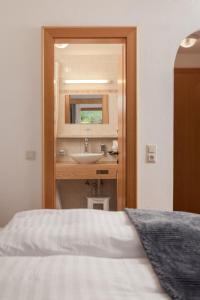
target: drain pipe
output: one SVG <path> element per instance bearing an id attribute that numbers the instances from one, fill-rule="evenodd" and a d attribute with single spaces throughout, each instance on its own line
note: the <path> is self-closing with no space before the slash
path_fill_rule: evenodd
<path id="1" fill-rule="evenodd" d="M 101 194 L 101 179 L 97 179 L 97 196 L 100 196 Z"/>

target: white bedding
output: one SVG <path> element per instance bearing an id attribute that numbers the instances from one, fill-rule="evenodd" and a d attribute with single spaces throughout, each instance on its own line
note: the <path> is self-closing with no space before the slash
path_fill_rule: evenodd
<path id="1" fill-rule="evenodd" d="M 74 255 L 83 255 L 100 257 L 123 258 L 140 258 L 145 257 L 145 253 L 139 239 L 137 233 L 132 224 L 129 220 L 125 212 L 111 212 L 98 210 L 78 209 L 73 209 L 69 210 L 38 210 L 21 212 L 16 214 L 10 222 L 0 233 L 0 256 L 38 256 L 71 254 Z"/>
<path id="2" fill-rule="evenodd" d="M 163 291 L 147 259 L 112 259 L 82 256 L 51 256 L 47 257 L 0 257 L 0 299 L 5 300 L 103 300 L 169 300 L 169 298 Z"/>

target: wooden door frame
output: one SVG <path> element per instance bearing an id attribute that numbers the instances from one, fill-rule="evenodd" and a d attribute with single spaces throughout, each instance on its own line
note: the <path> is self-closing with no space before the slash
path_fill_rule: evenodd
<path id="1" fill-rule="evenodd" d="M 125 122 L 125 128 L 122 133 L 122 144 L 124 143 L 123 149 L 127 149 L 122 154 L 122 158 L 124 162 L 124 167 L 121 171 L 121 193 L 124 195 L 123 200 L 120 200 L 117 206 L 118 211 L 126 207 L 137 208 L 137 129 L 136 96 L 136 27 L 42 27 L 43 41 L 43 208 L 55 208 L 55 158 L 55 141 L 54 118 L 54 45 L 55 41 L 61 41 L 65 39 L 94 40 L 95 39 L 101 43 L 102 41 L 111 40 L 115 43 L 121 40 L 125 41 L 126 47 L 126 103 L 123 109 L 124 116 L 121 116 Z"/>

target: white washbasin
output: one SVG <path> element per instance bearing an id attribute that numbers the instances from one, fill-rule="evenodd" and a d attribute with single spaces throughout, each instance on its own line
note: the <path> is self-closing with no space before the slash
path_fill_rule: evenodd
<path id="1" fill-rule="evenodd" d="M 70 155 L 75 161 L 81 164 L 89 164 L 97 162 L 99 159 L 103 157 L 103 153 L 92 153 L 86 152 L 84 153 L 75 153 Z"/>

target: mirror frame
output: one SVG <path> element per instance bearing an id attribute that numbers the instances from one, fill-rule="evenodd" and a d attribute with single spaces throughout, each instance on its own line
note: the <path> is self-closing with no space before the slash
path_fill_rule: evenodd
<path id="1" fill-rule="evenodd" d="M 101 96 L 101 100 L 97 99 L 91 100 L 90 98 L 89 100 L 92 104 L 101 103 L 102 101 L 102 123 L 101 123 L 98 125 L 105 124 L 109 124 L 109 105 L 108 100 L 109 102 L 109 96 L 107 95 L 98 95 Z M 68 124 L 74 124 L 72 125 L 79 124 L 83 124 L 81 123 L 70 123 L 70 100 L 71 100 L 70 98 L 75 96 L 77 95 L 65 95 L 65 123 Z M 93 125 L 92 123 L 88 123 L 87 125 Z M 80 100 L 79 98 L 75 99 L 72 100 Z M 85 101 L 88 99 L 84 99 Z M 80 96 L 79 94 L 78 96 Z M 83 101 L 82 99 L 81 101 Z"/>

